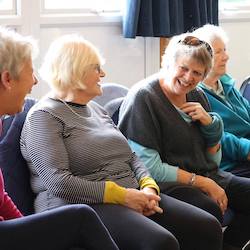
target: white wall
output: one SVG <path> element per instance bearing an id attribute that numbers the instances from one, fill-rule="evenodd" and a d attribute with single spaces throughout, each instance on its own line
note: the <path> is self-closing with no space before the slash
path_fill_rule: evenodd
<path id="1" fill-rule="evenodd" d="M 106 75 L 103 81 L 108 82 L 116 82 L 129 87 L 146 76 L 158 71 L 160 62 L 159 49 L 159 38 L 146 38 L 138 37 L 135 39 L 126 39 L 122 37 L 121 17 L 93 16 L 88 17 L 78 16 L 71 16 L 65 17 L 59 16 L 55 17 L 47 15 L 40 15 L 40 10 L 39 1 L 32 0 L 22 0 L 21 15 L 15 19 L 11 18 L 3 18 L 0 14 L 0 24 L 9 25 L 15 28 L 22 34 L 29 34 L 33 36 L 39 41 L 40 51 L 40 55 L 35 61 L 35 67 L 39 68 L 42 58 L 46 51 L 51 41 L 57 37 L 64 34 L 78 32 L 97 46 L 106 60 L 104 68 Z M 248 42 L 250 39 L 250 21 L 227 21 L 221 22 L 222 27 L 226 30 L 230 38 L 229 48 L 228 48 L 231 59 L 228 66 L 228 72 L 232 74 L 238 81 L 238 86 L 247 75 L 250 74 L 250 48 L 248 48 Z M 32 96 L 39 98 L 45 94 L 49 90 L 46 83 L 41 81 L 33 90 Z"/>
<path id="2" fill-rule="evenodd" d="M 135 39 L 123 39 L 121 32 L 121 21 L 120 22 L 100 24 L 100 23 L 90 25 L 86 24 L 75 27 L 67 24 L 66 27 L 53 25 L 50 27 L 42 27 L 40 33 L 40 55 L 42 57 L 52 40 L 60 35 L 73 32 L 78 32 L 84 36 L 96 45 L 106 59 L 106 63 L 104 67 L 107 76 L 102 81 L 109 82 L 117 82 L 129 87 L 141 79 L 155 72 L 159 69 L 159 63 L 160 59 L 159 54 L 159 38 L 146 38 L 138 37 Z M 221 25 L 225 30 L 230 38 L 228 46 L 228 50 L 230 57 L 228 64 L 228 71 L 237 81 L 237 86 L 238 88 L 247 75 L 250 75 L 250 49 L 249 45 L 250 37 L 250 22 L 222 22 Z M 46 84 L 42 82 L 34 89 L 32 95 L 36 97 L 40 97 L 47 92 L 48 88 Z M 36 65 L 40 65 L 40 57 L 36 64 Z"/>
<path id="3" fill-rule="evenodd" d="M 51 27 L 42 27 L 40 31 L 40 57 L 35 64 L 39 67 L 42 59 L 42 55 L 44 55 L 51 41 L 60 35 L 77 32 L 96 45 L 105 59 L 106 62 L 103 68 L 106 74 L 105 78 L 102 80 L 105 82 L 116 82 L 129 87 L 146 76 L 151 74 L 157 71 L 159 67 L 159 53 L 155 53 L 159 51 L 159 39 L 145 39 L 141 37 L 134 39 L 125 39 L 122 37 L 121 22 L 115 23 L 76 26 L 57 27 L 55 24 Z M 33 93 L 34 96 L 39 97 L 49 90 L 45 83 L 41 82 L 40 86 L 34 88 Z"/>
<path id="4" fill-rule="evenodd" d="M 127 86 L 131 86 L 137 81 L 158 70 L 159 66 L 159 54 L 154 52 L 159 50 L 159 46 L 158 39 L 147 39 L 142 38 L 132 39 L 123 39 L 121 32 L 121 26 L 119 22 L 115 24 L 95 25 L 87 26 L 87 25 L 76 27 L 69 26 L 63 27 L 45 27 L 41 28 L 39 36 L 40 36 L 40 57 L 35 64 L 39 67 L 42 55 L 44 55 L 51 41 L 61 35 L 75 32 L 79 33 L 96 45 L 105 59 L 106 62 L 103 68 L 107 76 L 102 80 L 105 82 L 116 82 Z M 41 82 L 38 86 L 34 88 L 32 96 L 39 97 L 48 91 L 47 83 Z M 156 57 L 152 59 L 149 57 Z"/>
<path id="5" fill-rule="evenodd" d="M 228 71 L 237 81 L 237 87 L 239 88 L 242 82 L 246 76 L 250 75 L 250 21 L 241 22 L 243 21 L 234 22 L 222 22 L 221 25 L 225 30 L 228 34 L 229 38 L 228 50 L 230 58 L 228 64 Z"/>

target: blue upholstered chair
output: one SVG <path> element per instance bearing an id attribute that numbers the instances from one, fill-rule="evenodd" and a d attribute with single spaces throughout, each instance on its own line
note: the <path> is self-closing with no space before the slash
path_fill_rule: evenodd
<path id="1" fill-rule="evenodd" d="M 250 76 L 248 76 L 243 82 L 240 88 L 240 91 L 244 98 L 245 97 L 250 103 Z"/>
<path id="2" fill-rule="evenodd" d="M 12 199 L 19 209 L 24 215 L 32 214 L 34 212 L 33 203 L 34 199 L 34 195 L 31 189 L 30 182 L 30 174 L 26 162 L 22 156 L 20 149 L 19 143 L 21 131 L 28 111 L 34 105 L 36 101 L 35 99 L 27 98 L 25 102 L 24 109 L 23 111 L 15 115 L 7 117 L 3 121 L 3 131 L 0 138 L 0 166 L 2 170 L 4 178 L 6 191 Z"/>
<path id="3" fill-rule="evenodd" d="M 116 125 L 118 122 L 119 113 L 119 109 L 124 97 L 125 97 L 128 91 L 128 88 L 122 85 L 115 83 L 103 83 L 102 86 L 103 94 L 100 96 L 95 97 L 94 100 L 95 101 L 100 105 L 106 109 L 110 116 L 113 120 Z"/>

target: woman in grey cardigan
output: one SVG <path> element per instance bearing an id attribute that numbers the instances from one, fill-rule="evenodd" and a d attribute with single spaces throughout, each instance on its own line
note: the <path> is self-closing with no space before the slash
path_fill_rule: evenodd
<path id="1" fill-rule="evenodd" d="M 214 217 L 204 211 L 165 195 L 161 194 L 158 186 L 152 178 L 144 165 L 131 150 L 126 139 L 114 124 L 105 110 L 92 100 L 94 97 L 102 94 L 100 81 L 105 74 L 101 67 L 103 60 L 95 47 L 81 36 L 73 35 L 66 35 L 53 42 L 48 51 L 42 66 L 41 75 L 51 85 L 51 92 L 30 110 L 23 129 L 21 139 L 21 149 L 24 157 L 28 162 L 31 172 L 31 182 L 33 190 L 36 194 L 35 206 L 36 212 L 40 212 L 67 204 L 79 204 L 86 203 L 93 207 L 104 222 L 120 249 L 131 250 L 175 250 L 179 249 L 192 250 L 196 249 L 211 250 L 221 250 L 222 236 L 220 225 Z"/>
<path id="2" fill-rule="evenodd" d="M 121 106 L 119 128 L 129 140 L 129 144 L 146 165 L 157 182 L 161 182 L 160 186 L 166 187 L 166 194 L 173 188 L 180 191 L 175 197 L 206 210 L 210 212 L 201 201 L 209 199 L 217 204 L 223 214 L 229 206 L 235 213 L 232 223 L 227 228 L 224 234 L 224 241 L 236 247 L 242 247 L 250 237 L 249 227 L 250 223 L 250 180 L 232 175 L 219 169 L 221 154 L 220 141 L 223 129 L 222 121 L 219 115 L 210 111 L 208 102 L 202 90 L 197 88 L 197 84 L 205 78 L 211 67 L 211 60 L 209 67 L 204 68 L 205 57 L 201 53 L 201 48 L 206 48 L 208 54 L 212 54 L 212 49 L 207 43 L 195 37 L 185 34 L 179 37 L 174 38 L 166 50 L 163 60 L 163 66 L 161 72 L 140 82 L 130 90 Z M 193 192 L 186 188 L 187 184 L 193 187 Z"/>

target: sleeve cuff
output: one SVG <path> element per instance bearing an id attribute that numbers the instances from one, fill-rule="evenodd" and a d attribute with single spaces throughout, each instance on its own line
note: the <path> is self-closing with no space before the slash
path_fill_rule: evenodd
<path id="1" fill-rule="evenodd" d="M 155 179 L 153 179 L 150 177 L 145 177 L 141 179 L 140 179 L 139 183 L 140 187 L 140 189 L 142 189 L 146 187 L 154 188 L 157 192 L 159 196 L 160 193 L 160 191 L 159 187 L 154 180 Z"/>
<path id="2" fill-rule="evenodd" d="M 105 203 L 120 204 L 122 204 L 121 205 L 125 203 L 126 188 L 122 187 L 118 185 L 114 182 L 110 181 L 106 181 L 105 186 L 103 202 Z"/>

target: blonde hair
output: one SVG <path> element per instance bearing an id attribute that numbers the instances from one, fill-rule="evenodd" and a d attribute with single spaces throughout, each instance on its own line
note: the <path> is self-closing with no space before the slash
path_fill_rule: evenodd
<path id="1" fill-rule="evenodd" d="M 69 89 L 85 89 L 84 79 L 90 67 L 97 64 L 104 64 L 104 59 L 103 59 L 95 46 L 81 36 L 76 34 L 72 34 L 70 35 L 65 35 L 55 40 L 50 46 L 48 51 L 45 56 L 43 63 L 39 71 L 42 78 L 49 84 L 51 88 L 56 90 L 63 91 Z"/>
<path id="2" fill-rule="evenodd" d="M 192 45 L 186 44 L 182 42 L 187 37 L 191 36 L 191 33 L 186 33 L 172 37 L 168 45 L 162 58 L 162 65 L 161 63 L 162 69 L 160 70 L 164 73 L 165 69 L 166 70 L 175 63 L 181 57 L 187 56 L 196 60 L 196 62 L 205 67 L 204 78 L 206 77 L 210 70 L 212 66 L 212 58 L 211 51 L 212 51 L 209 45 L 200 40 L 200 44 L 196 45 Z M 197 40 L 199 40 L 198 37 Z"/>
<path id="3" fill-rule="evenodd" d="M 18 80 L 21 71 L 25 63 L 36 56 L 38 52 L 38 47 L 36 41 L 32 38 L 27 36 L 23 36 L 12 30 L 8 28 L 4 27 L 0 27 L 0 73 L 7 70 L 13 79 Z"/>

